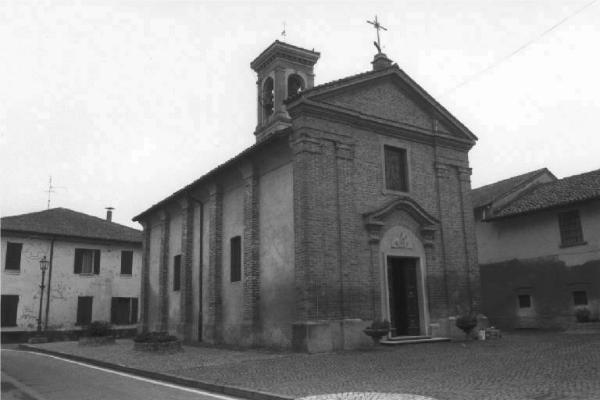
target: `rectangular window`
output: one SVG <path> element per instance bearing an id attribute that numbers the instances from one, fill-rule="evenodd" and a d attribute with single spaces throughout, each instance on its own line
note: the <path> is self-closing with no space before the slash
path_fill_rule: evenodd
<path id="1" fill-rule="evenodd" d="M 522 295 L 518 295 L 518 298 L 519 308 L 531 308 L 531 296 L 526 294 Z"/>
<path id="2" fill-rule="evenodd" d="M 132 273 L 133 251 L 122 251 L 121 254 L 121 275 L 132 275 Z"/>
<path id="3" fill-rule="evenodd" d="M 174 258 L 173 282 L 173 291 L 178 291 L 180 290 L 181 270 L 181 255 L 175 255 Z"/>
<path id="4" fill-rule="evenodd" d="M 0 306 L 1 310 L 1 327 L 10 327 L 17 326 L 17 312 L 19 297 L 18 295 L 1 295 Z"/>
<path id="5" fill-rule="evenodd" d="M 99 274 L 100 270 L 100 250 L 89 249 L 85 249 L 75 248 L 74 273 L 77 274 Z"/>
<path id="6" fill-rule="evenodd" d="M 407 153 L 406 149 L 392 147 L 390 146 L 384 146 L 385 178 L 386 189 L 390 190 L 406 192 L 409 190 L 408 183 L 408 174 Z"/>
<path id="7" fill-rule="evenodd" d="M 580 244 L 584 244 L 583 235 L 580 218 L 578 209 L 571 211 L 559 213 L 559 227 L 561 239 L 561 245 L 566 246 L 570 246 Z"/>
<path id="8" fill-rule="evenodd" d="M 574 304 L 575 306 L 579 306 L 588 305 L 588 302 L 587 295 L 586 291 L 576 291 L 572 292 Z"/>
<path id="9" fill-rule="evenodd" d="M 81 326 L 89 325 L 92 320 L 92 312 L 93 296 L 79 296 L 78 299 L 77 310 L 76 325 Z"/>
<path id="10" fill-rule="evenodd" d="M 124 325 L 133 324 L 137 323 L 138 309 L 138 298 L 118 297 L 113 297 L 111 303 L 111 323 L 117 325 Z"/>
<path id="11" fill-rule="evenodd" d="M 237 236 L 230 239 L 230 281 L 233 282 L 241 281 L 241 236 Z"/>
<path id="12" fill-rule="evenodd" d="M 11 271 L 20 271 L 20 267 L 22 247 L 22 243 L 17 243 L 7 242 L 6 254 L 5 263 L 5 269 Z"/>

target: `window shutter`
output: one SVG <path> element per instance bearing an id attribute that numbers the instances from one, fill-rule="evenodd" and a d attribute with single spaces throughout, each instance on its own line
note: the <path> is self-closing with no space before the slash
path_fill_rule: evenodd
<path id="1" fill-rule="evenodd" d="M 17 271 L 20 270 L 20 266 L 22 247 L 22 243 L 14 243 L 8 242 L 6 250 L 5 269 L 9 270 L 13 270 Z"/>
<path id="2" fill-rule="evenodd" d="M 99 274 L 100 272 L 100 250 L 94 250 L 94 274 Z"/>
<path id="3" fill-rule="evenodd" d="M 121 254 L 121 274 L 124 275 L 131 275 L 132 273 L 132 264 L 133 252 L 131 251 L 122 251 Z"/>
<path id="4" fill-rule="evenodd" d="M 82 249 L 75 249 L 74 266 L 74 272 L 75 274 L 79 274 L 81 273 L 82 263 Z"/>
<path id="5" fill-rule="evenodd" d="M 1 327 L 17 326 L 17 312 L 19 297 L 18 295 L 2 295 L 0 303 L 1 303 Z"/>
<path id="6" fill-rule="evenodd" d="M 131 322 L 132 324 L 137 323 L 138 315 L 138 298 L 132 298 L 131 301 L 132 301 L 131 314 L 130 319 L 131 317 Z"/>
<path id="7" fill-rule="evenodd" d="M 111 302 L 111 323 L 116 324 L 117 320 L 117 312 L 118 302 L 118 298 L 114 297 L 112 297 Z"/>
<path id="8" fill-rule="evenodd" d="M 237 236 L 230 239 L 230 282 L 236 282 L 241 280 L 241 236 Z"/>

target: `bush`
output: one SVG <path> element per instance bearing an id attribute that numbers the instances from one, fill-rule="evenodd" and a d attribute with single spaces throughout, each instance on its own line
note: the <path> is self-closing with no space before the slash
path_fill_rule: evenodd
<path id="1" fill-rule="evenodd" d="M 586 307 L 580 307 L 575 310 L 575 316 L 578 322 L 590 322 L 590 314 L 591 314 L 590 310 Z"/>
<path id="2" fill-rule="evenodd" d="M 161 343 L 177 341 L 177 337 L 170 335 L 166 332 L 145 332 L 135 336 L 134 341 L 140 343 Z"/>
<path id="3" fill-rule="evenodd" d="M 464 332 L 467 337 L 468 337 L 472 330 L 476 327 L 477 323 L 477 319 L 476 316 L 472 315 L 461 315 L 463 316 L 459 316 L 456 320 L 456 326 Z"/>
<path id="4" fill-rule="evenodd" d="M 369 325 L 369 329 L 374 330 L 386 330 L 386 331 L 390 329 L 390 322 L 386 320 L 374 320 L 370 326 Z"/>
<path id="5" fill-rule="evenodd" d="M 111 328 L 111 324 L 106 321 L 92 321 L 87 328 L 85 334 L 90 337 L 99 337 L 110 336 L 112 333 Z"/>

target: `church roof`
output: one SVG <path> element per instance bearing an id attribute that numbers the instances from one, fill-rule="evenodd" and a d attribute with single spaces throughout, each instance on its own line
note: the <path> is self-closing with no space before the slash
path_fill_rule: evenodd
<path id="1" fill-rule="evenodd" d="M 481 207 L 492 203 L 507 194 L 508 194 L 518 187 L 531 181 L 541 175 L 547 173 L 554 176 L 547 168 L 540 168 L 542 169 L 535 170 L 490 184 L 471 190 L 471 196 L 473 208 Z"/>
<path id="2" fill-rule="evenodd" d="M 0 221 L 2 232 L 15 232 L 31 234 L 38 234 L 89 239 L 107 241 L 142 243 L 142 232 L 138 230 L 93 216 L 64 208 L 53 208 L 48 210 L 12 216 L 3 217 Z"/>
<path id="3" fill-rule="evenodd" d="M 514 216 L 569 205 L 576 203 L 593 200 L 600 200 L 600 169 L 560 179 L 555 181 L 542 184 L 525 193 L 495 213 L 490 219 L 496 219 Z"/>
<path id="4" fill-rule="evenodd" d="M 394 76 L 398 78 L 412 89 L 428 104 L 440 115 L 464 134 L 473 142 L 479 138 L 472 132 L 446 109 L 439 102 L 417 83 L 396 64 L 394 64 L 389 67 L 383 69 L 367 71 L 321 84 L 300 92 L 286 100 L 285 103 L 291 107 L 305 99 L 309 99 L 327 92 L 339 89 L 344 87 L 361 83 L 386 76 Z"/>

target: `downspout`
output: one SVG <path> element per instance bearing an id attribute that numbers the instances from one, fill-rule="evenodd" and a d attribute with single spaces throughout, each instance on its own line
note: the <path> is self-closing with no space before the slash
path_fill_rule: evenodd
<path id="1" fill-rule="evenodd" d="M 45 314 L 44 331 L 46 331 L 48 327 L 49 308 L 50 302 L 51 285 L 51 281 L 53 266 L 53 258 L 55 238 L 53 236 L 51 240 L 49 267 L 48 269 L 47 296 Z"/>

